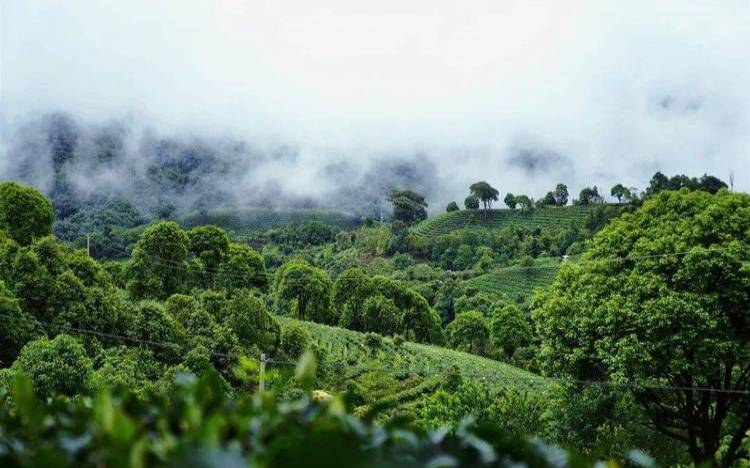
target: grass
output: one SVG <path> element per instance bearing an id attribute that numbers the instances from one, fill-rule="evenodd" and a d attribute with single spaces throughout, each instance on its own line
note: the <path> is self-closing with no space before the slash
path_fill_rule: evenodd
<path id="1" fill-rule="evenodd" d="M 498 361 L 441 347 L 407 342 L 397 345 L 390 338 L 384 338 L 381 346 L 374 350 L 367 346 L 365 334 L 337 327 L 283 317 L 278 317 L 281 322 L 297 322 L 307 330 L 312 340 L 326 352 L 326 366 L 330 369 L 326 391 L 342 391 L 348 386 L 354 385 L 361 389 L 366 398 L 362 405 L 357 410 L 359 414 L 368 414 L 374 410 L 387 416 L 397 414 L 406 409 L 414 411 L 421 399 L 437 390 L 446 371 L 456 365 L 465 379 L 473 380 L 498 390 L 511 387 L 532 392 L 545 393 L 553 388 L 554 383 L 532 373 Z"/>
<path id="2" fill-rule="evenodd" d="M 193 212 L 178 218 L 178 222 L 185 228 L 202 225 L 216 225 L 225 229 L 236 231 L 256 231 L 302 224 L 311 221 L 317 221 L 327 224 L 334 225 L 343 229 L 352 229 L 358 227 L 361 223 L 360 219 L 346 213 L 337 211 L 312 209 L 271 209 L 265 208 L 231 209 L 227 208 Z"/>
<path id="3" fill-rule="evenodd" d="M 505 227 L 516 226 L 531 228 L 547 228 L 562 227 L 574 224 L 579 225 L 591 210 L 592 206 L 567 206 L 563 207 L 554 207 L 536 208 L 529 210 L 494 209 L 489 212 L 486 220 L 483 210 L 464 210 L 451 212 L 432 217 L 418 224 L 412 228 L 412 232 L 420 236 L 431 238 L 439 237 L 458 230 L 498 230 Z"/>
<path id="4" fill-rule="evenodd" d="M 518 266 L 498 269 L 466 280 L 464 284 L 476 287 L 479 291 L 497 295 L 504 295 L 513 300 L 519 296 L 528 297 L 537 288 L 545 288 L 551 284 L 554 279 L 560 264 L 560 260 L 549 258 L 541 258 L 536 260 L 533 266 L 527 267 Z"/>

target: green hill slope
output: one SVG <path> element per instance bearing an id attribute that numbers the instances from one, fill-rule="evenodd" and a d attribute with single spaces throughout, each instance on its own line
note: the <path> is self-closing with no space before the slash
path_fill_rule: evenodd
<path id="1" fill-rule="evenodd" d="M 593 206 L 566 206 L 562 207 L 556 207 L 536 208 L 532 210 L 525 211 L 518 209 L 495 209 L 490 211 L 486 220 L 483 210 L 464 210 L 451 212 L 432 217 L 418 224 L 411 229 L 413 233 L 426 237 L 438 237 L 461 229 L 480 230 L 490 229 L 494 230 L 513 225 L 531 228 L 539 228 L 562 227 L 582 222 L 588 212 L 592 210 Z"/>
<path id="2" fill-rule="evenodd" d="M 210 210 L 203 212 L 194 212 L 181 216 L 177 221 L 185 228 L 201 225 L 216 225 L 228 230 L 239 231 L 248 231 L 263 230 L 301 224 L 311 221 L 317 221 L 346 229 L 358 227 L 361 223 L 360 219 L 342 212 L 328 210 L 304 209 L 269 209 L 263 208 L 241 209 L 227 209 Z"/>
<path id="3" fill-rule="evenodd" d="M 375 348 L 367 345 L 367 335 L 355 331 L 287 318 L 279 317 L 281 321 L 295 321 L 306 329 L 315 343 L 324 351 L 329 372 L 326 390 L 341 391 L 355 389 L 362 397 L 357 412 L 365 414 L 377 407 L 379 417 L 387 417 L 398 414 L 413 413 L 418 410 L 421 399 L 437 390 L 446 371 L 456 365 L 465 379 L 471 379 L 496 389 L 509 388 L 538 393 L 545 393 L 554 389 L 555 383 L 537 375 L 501 362 L 440 347 L 407 342 L 397 345 L 393 340 L 384 338 L 381 345 Z"/>
<path id="4" fill-rule="evenodd" d="M 520 295 L 527 297 L 538 287 L 544 288 L 550 285 L 554 279 L 560 264 L 559 259 L 545 258 L 538 258 L 533 266 L 525 267 L 518 266 L 498 269 L 466 280 L 464 284 L 476 287 L 480 291 L 496 295 L 503 295 L 512 300 Z"/>

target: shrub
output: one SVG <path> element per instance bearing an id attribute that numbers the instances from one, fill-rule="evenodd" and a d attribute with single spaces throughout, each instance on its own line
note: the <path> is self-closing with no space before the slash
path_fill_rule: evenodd
<path id="1" fill-rule="evenodd" d="M 383 344 L 383 340 L 382 336 L 376 333 L 369 332 L 365 336 L 365 345 L 373 352 L 378 350 L 382 348 Z"/>
<path id="2" fill-rule="evenodd" d="M 463 381 L 459 366 L 453 365 L 447 369 L 442 377 L 441 388 L 449 392 L 454 392 L 458 390 Z"/>

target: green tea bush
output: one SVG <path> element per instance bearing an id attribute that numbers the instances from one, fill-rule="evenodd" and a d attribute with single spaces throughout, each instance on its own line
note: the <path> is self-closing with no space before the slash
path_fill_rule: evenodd
<path id="1" fill-rule="evenodd" d="M 412 430 L 397 422 L 385 427 L 362 421 L 351 415 L 338 397 L 315 402 L 305 398 L 282 405 L 275 403 L 270 395 L 258 399 L 246 394 L 235 400 L 227 397 L 217 376 L 209 373 L 199 379 L 192 375 L 178 373 L 185 368 L 175 368 L 167 372 L 166 394 L 149 393 L 136 401 L 127 393 L 100 392 L 93 400 L 73 399 L 42 400 L 35 398 L 30 382 L 19 376 L 12 381 L 11 405 L 0 405 L 0 462 L 5 466 L 178 466 L 272 466 L 277 467 L 374 466 L 517 466 L 550 467 L 554 466 L 585 467 L 593 464 L 575 455 L 537 441 L 531 442 L 484 425 L 460 424 L 453 432 Z M 642 467 L 644 458 L 631 457 L 631 463 Z"/>

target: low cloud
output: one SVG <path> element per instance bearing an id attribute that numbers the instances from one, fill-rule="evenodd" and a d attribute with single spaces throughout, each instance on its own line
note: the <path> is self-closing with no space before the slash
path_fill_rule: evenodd
<path id="1" fill-rule="evenodd" d="M 469 183 L 483 178 L 504 191 L 540 196 L 559 182 L 567 182 L 574 193 L 583 185 L 610 186 L 617 182 L 643 187 L 655 170 L 700 175 L 707 171 L 725 179 L 734 170 L 737 188 L 750 190 L 750 45 L 750 6 L 743 0 L 700 2 L 628 2 L 575 0 L 568 2 L 481 1 L 470 4 L 449 1 L 383 2 L 367 5 L 340 1 L 317 6 L 315 2 L 218 0 L 214 2 L 145 1 L 107 3 L 73 0 L 62 2 L 4 2 L 2 10 L 2 60 L 0 91 L 0 177 L 31 181 L 50 193 L 60 189 L 56 156 L 68 130 L 74 157 L 65 165 L 66 179 L 80 194 L 138 193 L 140 204 L 151 205 L 167 192 L 178 197 L 182 210 L 205 204 L 327 206 L 374 212 L 381 210 L 383 191 L 398 185 L 424 191 L 433 210 L 465 197 Z M 170 180 L 169 174 L 148 172 L 158 162 L 189 170 L 188 180 Z"/>

